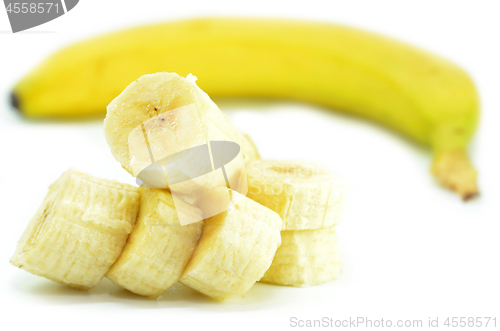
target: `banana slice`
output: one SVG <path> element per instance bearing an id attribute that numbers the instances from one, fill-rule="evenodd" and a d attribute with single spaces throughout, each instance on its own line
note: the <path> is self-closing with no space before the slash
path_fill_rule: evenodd
<path id="1" fill-rule="evenodd" d="M 303 287 L 321 284 L 332 280 L 341 275 L 342 267 L 338 251 L 338 239 L 334 227 L 318 230 L 282 231 L 282 243 L 277 251 L 271 266 L 260 281 L 273 284 Z"/>
<path id="2" fill-rule="evenodd" d="M 11 260 L 12 264 L 36 275 L 42 276 L 60 283 L 81 289 L 89 289 L 98 284 L 120 254 L 129 234 L 132 230 L 138 215 L 140 195 L 136 187 L 108 180 L 93 177 L 75 170 L 68 170 L 51 187 L 41 206 L 23 234 Z"/>
<path id="3" fill-rule="evenodd" d="M 338 224 L 341 220 L 343 187 L 339 180 L 328 170 L 315 164 L 302 162 L 292 162 L 268 160 L 258 160 L 249 164 L 246 171 L 248 180 L 248 197 L 278 213 L 283 221 L 283 230 L 301 230 L 327 228 Z"/>
<path id="4" fill-rule="evenodd" d="M 273 211 L 235 192 L 232 192 L 233 199 L 238 201 L 227 210 L 206 220 L 203 232 L 197 247 L 181 278 L 180 282 L 210 297 L 220 300 L 224 300 L 243 295 L 262 277 L 271 264 L 275 253 L 280 244 L 280 231 L 282 224 L 280 217 Z"/>
<path id="5" fill-rule="evenodd" d="M 104 132 L 112 153 L 115 158 L 128 172 L 137 177 L 139 173 L 152 163 L 170 155 L 213 141 L 231 141 L 237 143 L 240 147 L 245 163 L 259 159 L 258 153 L 252 142 L 244 135 L 237 130 L 228 118 L 224 115 L 210 98 L 193 82 L 197 79 L 191 75 L 186 79 L 174 73 L 164 72 L 142 76 L 132 83 L 107 106 L 107 115 L 104 121 Z"/>
<path id="6" fill-rule="evenodd" d="M 194 250 L 202 231 L 203 222 L 199 222 L 181 226 L 174 205 L 173 197 L 169 191 L 160 189 L 147 189 L 141 188 L 141 207 L 136 226 L 131 234 L 119 258 L 105 276 L 116 285 L 138 294 L 153 298 L 157 297 L 177 282 Z"/>

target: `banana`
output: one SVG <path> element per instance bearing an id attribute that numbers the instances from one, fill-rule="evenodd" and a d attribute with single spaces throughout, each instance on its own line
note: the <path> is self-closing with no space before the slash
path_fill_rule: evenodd
<path id="1" fill-rule="evenodd" d="M 432 148 L 434 159 L 431 171 L 441 183 L 457 191 L 465 201 L 478 193 L 476 181 L 477 173 L 467 157 L 467 146 L 475 131 L 479 116 L 479 103 L 477 91 L 471 79 L 461 68 L 442 58 L 404 43 L 358 29 L 332 24 L 287 20 L 244 18 L 200 18 L 138 27 L 105 35 L 74 44 L 52 55 L 15 85 L 12 95 L 12 102 L 25 116 L 73 116 L 103 113 L 107 104 L 131 82 L 142 75 L 160 71 L 176 72 L 184 76 L 191 72 L 198 74 L 202 88 L 213 97 L 261 97 L 299 100 L 325 106 L 380 122 Z"/>
<path id="2" fill-rule="evenodd" d="M 117 97 L 108 105 L 106 117 L 104 121 L 104 130 L 106 139 L 113 155 L 123 168 L 136 177 L 151 164 L 175 153 L 183 152 L 194 146 L 199 146 L 214 141 L 231 141 L 237 143 L 240 147 L 245 163 L 258 159 L 259 155 L 253 143 L 248 137 L 240 133 L 207 95 L 194 82 L 195 77 L 191 76 L 186 79 L 174 73 L 158 73 L 143 76 L 133 82 Z M 159 177 L 163 177 L 164 172 L 161 168 Z M 168 179 L 164 186 L 168 188 Z"/>
<path id="3" fill-rule="evenodd" d="M 313 163 L 266 160 L 258 160 L 248 164 L 247 174 L 249 191 L 247 196 L 279 214 L 283 221 L 283 230 L 294 230 L 317 229 L 330 227 L 340 223 L 342 214 L 343 184 L 330 171 Z"/>
<path id="4" fill-rule="evenodd" d="M 184 226 L 180 225 L 176 212 L 172 196 L 169 191 L 160 189 L 147 189 L 141 188 L 141 207 L 137 222 L 119 258 L 105 276 L 116 285 L 122 287 L 135 293 L 153 298 L 157 297 L 177 282 L 193 252 L 201 233 L 203 226 L 203 221 Z"/>
<path id="5" fill-rule="evenodd" d="M 237 202 L 232 204 L 227 211 L 207 219 L 199 242 L 180 280 L 181 283 L 217 300 L 227 300 L 237 296 L 242 296 L 261 278 L 270 266 L 276 251 L 280 244 L 280 230 L 282 226 L 282 221 L 276 213 L 252 200 L 233 191 L 232 196 Z"/>
<path id="6" fill-rule="evenodd" d="M 139 193 L 136 187 L 108 180 L 93 177 L 75 170 L 68 170 L 51 187 L 41 206 L 23 234 L 11 260 L 12 264 L 29 272 L 63 284 L 81 289 L 93 288 L 101 280 L 120 254 L 129 234 L 134 226 L 139 208 Z"/>
<path id="7" fill-rule="evenodd" d="M 338 238 L 334 227 L 318 230 L 284 231 L 281 232 L 282 243 L 276 252 L 273 262 L 271 266 L 260 281 L 272 284 L 303 287 L 321 284 L 337 278 L 341 274 L 342 270 L 338 249 Z"/>

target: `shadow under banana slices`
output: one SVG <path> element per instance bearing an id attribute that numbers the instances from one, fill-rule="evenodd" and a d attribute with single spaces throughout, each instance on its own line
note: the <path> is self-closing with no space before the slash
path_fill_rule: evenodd
<path id="1" fill-rule="evenodd" d="M 287 288 L 259 283 L 255 284 L 246 294 L 244 298 L 237 298 L 224 302 L 217 301 L 203 295 L 179 283 L 176 284 L 156 299 L 149 299 L 115 286 L 112 282 L 105 278 L 93 289 L 84 291 L 73 288 L 39 277 L 24 273 L 19 273 L 14 277 L 10 279 L 11 287 L 17 294 L 28 297 L 44 305 L 60 305 L 83 304 L 112 303 L 143 309 L 162 309 L 186 307 L 208 309 L 212 308 L 216 311 L 220 311 L 220 304 L 230 309 L 235 308 L 239 310 L 262 310 L 262 302 L 274 302 L 280 296 L 279 291 L 295 290 L 291 288 Z"/>

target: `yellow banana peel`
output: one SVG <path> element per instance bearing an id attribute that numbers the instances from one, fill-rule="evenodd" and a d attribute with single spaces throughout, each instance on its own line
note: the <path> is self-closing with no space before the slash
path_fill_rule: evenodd
<path id="1" fill-rule="evenodd" d="M 396 40 L 353 28 L 333 24 L 275 19 L 239 18 L 200 18 L 138 27 L 93 38 L 67 47 L 52 55 L 15 85 L 12 96 L 13 104 L 25 115 L 31 117 L 57 116 L 64 117 L 104 113 L 107 105 L 131 82 L 145 74 L 162 71 L 175 72 L 183 76 L 192 73 L 199 77 L 199 86 L 212 97 L 251 97 L 289 99 L 309 102 L 372 119 L 395 129 L 432 148 L 435 154 L 431 171 L 442 184 L 456 191 L 466 200 L 479 193 L 476 182 L 477 173 L 468 159 L 466 150 L 476 128 L 479 116 L 479 99 L 474 83 L 460 67 L 440 57 Z"/>

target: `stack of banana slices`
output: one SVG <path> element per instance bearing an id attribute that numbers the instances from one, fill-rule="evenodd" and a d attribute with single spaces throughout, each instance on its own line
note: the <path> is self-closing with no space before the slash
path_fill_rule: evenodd
<path id="1" fill-rule="evenodd" d="M 251 163 L 247 172 L 249 187 L 248 197 L 278 213 L 283 220 L 282 243 L 276 253 L 272 264 L 261 280 L 267 283 L 292 286 L 308 286 L 320 284 L 337 278 L 342 270 L 337 244 L 338 240 L 335 227 L 341 220 L 342 210 L 343 186 L 339 178 L 323 167 L 311 163 L 299 162 L 289 162 L 265 160 L 258 160 Z"/>
<path id="2" fill-rule="evenodd" d="M 98 178 L 72 169 L 64 173 L 51 187 L 40 208 L 21 237 L 11 263 L 27 271 L 63 284 L 81 289 L 91 289 L 105 276 L 116 285 L 143 296 L 156 298 L 178 282 L 214 299 L 225 300 L 244 295 L 257 281 L 290 286 L 311 286 L 335 279 L 341 272 L 335 228 L 340 219 L 342 185 L 327 169 L 309 163 L 260 160 L 257 150 L 249 137 L 239 132 L 230 121 L 195 83 L 192 77 L 184 78 L 172 73 L 157 73 L 144 76 L 135 81 L 110 103 L 104 125 L 105 136 L 115 159 L 138 180 L 138 187 Z M 238 150 L 228 150 L 222 142 L 237 143 Z M 204 157 L 209 161 L 203 166 L 195 160 Z"/>

